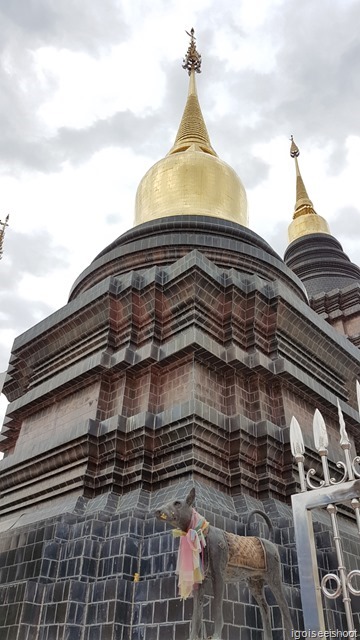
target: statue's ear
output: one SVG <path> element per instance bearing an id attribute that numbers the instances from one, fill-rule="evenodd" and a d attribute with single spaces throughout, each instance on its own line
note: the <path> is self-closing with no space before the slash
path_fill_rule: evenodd
<path id="1" fill-rule="evenodd" d="M 191 506 L 194 504 L 195 500 L 195 488 L 192 488 L 188 495 L 186 499 L 186 503 L 190 506 Z"/>

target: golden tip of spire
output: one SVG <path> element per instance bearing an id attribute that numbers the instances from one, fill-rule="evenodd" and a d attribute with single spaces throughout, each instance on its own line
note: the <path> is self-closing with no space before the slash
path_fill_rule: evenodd
<path id="1" fill-rule="evenodd" d="M 290 138 L 291 141 L 290 156 L 295 159 L 296 177 L 296 200 L 294 214 L 294 218 L 300 215 L 303 215 L 310 212 L 315 213 L 311 200 L 310 200 L 301 175 L 298 162 L 298 157 L 300 153 L 299 149 L 295 143 L 292 134 Z"/>
<path id="2" fill-rule="evenodd" d="M 186 32 L 191 38 L 187 53 L 183 61 L 183 68 L 187 70 L 189 74 L 189 87 L 186 105 L 183 114 L 174 144 L 167 155 L 186 151 L 190 149 L 216 156 L 217 155 L 212 147 L 204 119 L 201 110 L 196 89 L 195 72 L 200 73 L 201 60 L 201 56 L 197 50 L 195 42 L 194 29 L 192 28 L 190 32 Z"/>
<path id="3" fill-rule="evenodd" d="M 291 140 L 290 155 L 292 158 L 297 157 L 301 154 L 300 153 L 299 149 L 295 143 L 294 140 L 293 135 L 291 135 L 290 140 Z"/>
<path id="4" fill-rule="evenodd" d="M 191 75 L 192 71 L 199 73 L 201 72 L 201 60 L 202 62 L 201 54 L 197 51 L 196 44 L 196 39 L 194 35 L 195 31 L 193 27 L 190 32 L 186 31 L 187 35 L 189 35 L 190 39 L 189 48 L 188 46 L 187 52 L 184 58 L 182 67 L 187 70 L 189 75 Z"/>
<path id="5" fill-rule="evenodd" d="M 309 197 L 301 175 L 297 158 L 300 154 L 299 149 L 295 143 L 292 134 L 290 138 L 291 141 L 290 156 L 295 159 L 296 177 L 296 201 L 294 209 L 293 220 L 288 229 L 288 235 L 290 243 L 302 236 L 317 233 L 322 233 L 331 234 L 328 225 L 325 219 L 317 214 Z"/>

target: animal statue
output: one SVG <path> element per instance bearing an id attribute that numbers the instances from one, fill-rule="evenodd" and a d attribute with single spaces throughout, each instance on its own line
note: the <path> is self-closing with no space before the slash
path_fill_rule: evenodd
<path id="1" fill-rule="evenodd" d="M 272 640 L 273 636 L 270 622 L 269 607 L 264 594 L 264 586 L 267 584 L 273 592 L 282 615 L 284 634 L 284 640 L 291 638 L 291 632 L 293 627 L 287 603 L 283 593 L 280 557 L 276 545 L 269 540 L 257 537 L 240 536 L 226 532 L 209 524 L 194 508 L 195 492 L 193 487 L 185 500 L 176 500 L 167 504 L 155 512 L 156 517 L 161 521 L 169 523 L 174 529 L 173 533 L 180 536 L 180 542 L 177 568 L 180 596 L 186 598 L 193 593 L 194 601 L 190 636 L 189 640 L 203 640 L 203 607 L 205 584 L 211 579 L 213 593 L 214 633 L 211 640 L 221 640 L 223 625 L 223 596 L 225 583 L 245 580 L 252 595 L 260 609 L 264 635 L 264 640 Z M 266 514 L 256 511 L 264 516 L 271 530 L 272 526 Z"/>

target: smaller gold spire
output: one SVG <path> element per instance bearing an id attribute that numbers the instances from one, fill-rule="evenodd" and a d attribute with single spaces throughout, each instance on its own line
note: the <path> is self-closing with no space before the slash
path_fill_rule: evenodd
<path id="1" fill-rule="evenodd" d="M 316 214 L 314 209 L 313 204 L 308 195 L 301 175 L 298 162 L 298 158 L 300 154 L 299 148 L 297 146 L 294 141 L 293 136 L 290 137 L 291 141 L 290 156 L 295 159 L 296 175 L 296 200 L 293 218 L 309 213 Z"/>
<path id="2" fill-rule="evenodd" d="M 324 218 L 318 215 L 315 210 L 312 202 L 309 197 L 302 178 L 299 167 L 298 159 L 300 152 L 294 140 L 292 134 L 290 140 L 291 140 L 290 155 L 295 160 L 296 178 L 296 200 L 294 209 L 293 220 L 288 229 L 289 243 L 304 235 L 315 233 L 324 233 L 331 234 L 328 225 Z"/>
<path id="3" fill-rule="evenodd" d="M 0 220 L 0 259 L 2 258 L 3 250 L 3 243 L 5 234 L 5 230 L 8 225 L 9 218 L 9 214 L 8 214 L 5 219 L 5 223 Z"/>

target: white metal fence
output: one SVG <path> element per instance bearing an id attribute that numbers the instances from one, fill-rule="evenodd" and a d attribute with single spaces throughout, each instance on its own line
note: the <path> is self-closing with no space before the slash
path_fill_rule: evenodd
<path id="1" fill-rule="evenodd" d="M 305 628 L 314 631 L 326 631 L 322 598 L 334 599 L 342 597 L 347 623 L 347 632 L 356 630 L 350 595 L 360 596 L 360 589 L 356 589 L 356 581 L 360 576 L 360 570 L 356 569 L 348 571 L 345 565 L 342 541 L 339 529 L 337 504 L 347 504 L 354 513 L 358 531 L 360 536 L 360 456 L 353 455 L 342 412 L 338 401 L 338 408 L 340 431 L 340 446 L 343 452 L 343 460 L 338 461 L 336 465 L 343 477 L 336 480 L 331 477 L 328 456 L 328 433 L 324 419 L 319 410 L 315 411 L 313 422 L 314 445 L 321 459 L 323 479 L 316 481 L 316 471 L 312 467 L 305 473 L 305 448 L 301 429 L 297 420 L 293 416 L 290 427 L 290 435 L 291 449 L 298 467 L 300 487 L 300 492 L 292 497 L 292 502 L 302 602 Z M 330 516 L 331 525 L 338 566 L 337 570 L 323 576 L 320 583 L 312 515 L 312 509 L 325 508 Z M 360 386 L 357 381 L 357 397 L 360 413 Z"/>

